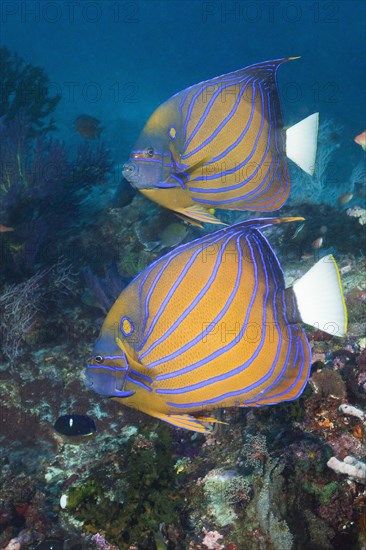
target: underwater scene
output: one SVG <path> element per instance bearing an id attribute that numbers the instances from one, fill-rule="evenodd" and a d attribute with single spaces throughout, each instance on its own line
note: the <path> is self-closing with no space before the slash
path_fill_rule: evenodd
<path id="1" fill-rule="evenodd" d="M 0 8 L 0 550 L 366 550 L 366 4 L 360 0 L 3 0 Z"/>

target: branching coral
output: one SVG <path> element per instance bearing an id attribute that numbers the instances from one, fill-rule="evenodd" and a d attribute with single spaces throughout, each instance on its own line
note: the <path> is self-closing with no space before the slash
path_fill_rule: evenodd
<path id="1" fill-rule="evenodd" d="M 75 284 L 75 280 L 70 266 L 62 261 L 50 268 L 38 272 L 24 282 L 19 284 L 6 287 L 0 297 L 0 328 L 1 348 L 3 353 L 9 360 L 12 365 L 21 352 L 25 343 L 24 339 L 31 329 L 37 313 L 43 310 L 46 304 L 53 300 L 56 295 L 68 293 L 72 292 Z"/>
<path id="2" fill-rule="evenodd" d="M 336 154 L 339 149 L 339 142 L 333 137 L 342 133 L 342 126 L 336 124 L 333 120 L 325 120 L 319 127 L 318 145 L 315 171 L 313 177 L 298 169 L 292 166 L 292 187 L 291 196 L 289 202 L 296 205 L 307 203 L 322 203 L 335 206 L 340 195 L 346 192 L 352 191 L 353 181 L 347 182 L 340 181 L 336 159 Z M 354 171 L 351 176 L 351 181 L 357 175 Z M 357 178 L 359 173 L 358 167 Z"/>
<path id="3" fill-rule="evenodd" d="M 60 100 L 60 96 L 51 97 L 49 91 L 50 82 L 44 71 L 40 68 L 27 63 L 20 57 L 16 54 L 12 54 L 6 47 L 0 47 L 0 72 L 2 81 L 1 86 L 0 109 L 0 117 L 4 115 L 7 122 L 15 118 L 21 109 L 27 114 L 31 124 L 27 130 L 36 133 L 48 131 L 54 128 L 54 124 L 52 120 L 48 120 Z"/>
<path id="4" fill-rule="evenodd" d="M 90 190 L 90 186 L 102 183 L 112 167 L 111 157 L 107 149 L 102 144 L 96 145 L 85 144 L 78 149 L 75 161 L 69 161 L 64 144 L 43 135 L 32 139 L 29 135 L 31 120 L 24 112 L 20 112 L 7 124 L 3 118 L 0 124 L 0 140 L 2 145 L 0 153 L 0 218 L 2 223 L 15 228 L 12 238 L 12 247 L 7 262 L 10 266 L 13 257 L 14 265 L 13 270 L 34 272 L 34 265 L 41 254 L 42 249 L 48 243 L 54 243 L 60 236 L 64 237 L 66 231 L 82 222 L 79 209 L 81 201 Z"/>

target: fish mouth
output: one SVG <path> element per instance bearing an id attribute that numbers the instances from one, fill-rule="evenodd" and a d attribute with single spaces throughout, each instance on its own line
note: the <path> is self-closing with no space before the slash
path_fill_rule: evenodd
<path id="1" fill-rule="evenodd" d="M 123 165 L 122 172 L 123 177 L 134 187 L 138 188 L 139 175 L 138 170 L 138 166 L 134 163 L 130 161 Z"/>

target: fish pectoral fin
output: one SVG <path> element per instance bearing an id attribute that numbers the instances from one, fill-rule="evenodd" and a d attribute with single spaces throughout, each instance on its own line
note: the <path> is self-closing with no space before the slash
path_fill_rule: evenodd
<path id="1" fill-rule="evenodd" d="M 179 415 L 173 414 L 172 415 L 161 413 L 154 413 L 155 417 L 172 425 L 184 429 L 201 433 L 209 433 L 212 431 L 210 429 L 205 427 L 201 422 L 218 422 L 215 418 L 211 417 L 203 417 L 197 418 L 187 414 L 183 414 Z"/>
<path id="2" fill-rule="evenodd" d="M 175 208 L 174 211 L 184 217 L 187 221 L 191 221 L 191 219 L 196 220 L 200 222 L 207 223 L 226 225 L 228 225 L 221 221 L 212 214 L 206 209 L 198 205 L 194 205 L 189 207 L 183 208 Z"/>

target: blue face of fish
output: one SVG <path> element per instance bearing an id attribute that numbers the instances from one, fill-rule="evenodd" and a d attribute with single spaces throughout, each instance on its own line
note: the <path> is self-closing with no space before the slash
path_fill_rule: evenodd
<path id="1" fill-rule="evenodd" d="M 183 183 L 174 175 L 181 169 L 179 159 L 180 159 L 179 150 L 182 140 L 179 129 L 181 125 L 181 115 L 177 104 L 178 98 L 175 96 L 158 108 L 149 119 L 131 153 L 129 161 L 123 165 L 123 176 L 134 187 L 138 189 L 164 189 L 174 187 L 180 187 Z"/>
<path id="2" fill-rule="evenodd" d="M 133 151 L 129 161 L 124 164 L 122 173 L 125 179 L 134 187 L 138 189 L 145 189 L 175 187 L 177 185 L 175 181 L 173 185 L 166 181 L 172 169 L 173 163 L 171 156 L 169 152 L 165 152 L 151 145 L 141 150 L 137 149 Z"/>
<path id="3" fill-rule="evenodd" d="M 125 391 L 124 389 L 129 369 L 127 359 L 123 351 L 109 338 L 101 337 L 97 342 L 93 352 L 92 358 L 85 371 L 85 382 L 88 388 L 94 391 L 104 397 L 117 397 L 121 398 L 131 396 L 135 391 Z"/>

